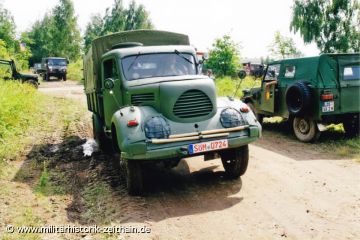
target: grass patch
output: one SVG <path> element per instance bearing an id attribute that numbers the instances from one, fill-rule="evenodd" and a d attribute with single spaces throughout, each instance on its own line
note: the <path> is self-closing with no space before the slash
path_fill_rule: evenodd
<path id="1" fill-rule="evenodd" d="M 238 78 L 225 77 L 221 77 L 216 79 L 215 80 L 216 87 L 218 96 L 233 96 L 236 90 L 236 89 L 239 85 L 241 80 Z M 240 87 L 239 88 L 235 97 L 242 97 L 243 95 L 242 90 L 247 89 L 249 89 L 255 87 L 260 87 L 261 82 L 260 79 L 256 79 L 250 76 L 247 76 L 241 83 Z"/>
<path id="2" fill-rule="evenodd" d="M 16 81 L 6 81 L 0 80 L 0 166 L 6 165 L 5 160 L 10 160 L 19 156 L 25 149 L 25 145 L 31 142 L 31 139 L 24 137 L 31 135 L 31 131 L 35 129 L 39 124 L 43 124 L 47 121 L 43 114 L 44 114 L 43 108 L 47 102 L 46 96 L 40 94 L 32 87 L 26 84 L 22 84 Z M 0 177 L 2 173 L 3 166 L 0 169 Z"/>
<path id="3" fill-rule="evenodd" d="M 83 63 L 81 59 L 80 59 L 75 62 L 70 63 L 67 68 L 67 78 L 71 80 L 82 82 L 83 82 Z"/>
<path id="4" fill-rule="evenodd" d="M 103 182 L 97 182 L 96 185 L 90 185 L 86 187 L 83 192 L 84 199 L 86 208 L 86 210 L 83 215 L 84 219 L 89 223 L 96 222 L 110 223 L 112 214 L 116 209 L 112 208 L 109 202 L 112 198 L 111 194 L 112 190 L 111 190 L 110 186 Z"/>

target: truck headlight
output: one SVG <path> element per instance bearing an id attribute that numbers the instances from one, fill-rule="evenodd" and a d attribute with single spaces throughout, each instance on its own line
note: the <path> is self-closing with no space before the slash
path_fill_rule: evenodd
<path id="1" fill-rule="evenodd" d="M 168 123 L 163 117 L 157 116 L 158 117 L 153 117 L 147 121 L 146 122 L 144 127 L 145 129 L 145 133 L 146 137 L 150 139 L 154 138 L 161 139 L 168 138 L 170 134 L 171 133 L 169 124 Z"/>
<path id="2" fill-rule="evenodd" d="M 241 114 L 236 110 L 232 108 L 227 108 L 222 111 L 220 116 L 220 120 L 223 127 L 226 128 L 236 127 L 241 125 L 245 125 L 246 123 Z"/>

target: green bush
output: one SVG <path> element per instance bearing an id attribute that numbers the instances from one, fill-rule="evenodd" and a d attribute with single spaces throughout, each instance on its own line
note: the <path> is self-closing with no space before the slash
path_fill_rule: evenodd
<path id="1" fill-rule="evenodd" d="M 81 59 L 71 63 L 68 66 L 68 72 L 67 77 L 69 80 L 73 80 L 77 81 L 82 82 L 83 76 L 83 70 L 82 72 L 83 67 L 83 63 Z"/>

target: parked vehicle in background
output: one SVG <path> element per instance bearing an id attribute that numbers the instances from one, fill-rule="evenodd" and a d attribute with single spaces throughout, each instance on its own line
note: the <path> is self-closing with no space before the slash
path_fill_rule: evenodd
<path id="1" fill-rule="evenodd" d="M 243 64 L 243 68 L 248 75 L 253 76 L 257 78 L 259 78 L 263 76 L 264 72 L 264 65 L 259 63 L 258 64 L 256 63 L 246 62 L 244 63 Z"/>
<path id="2" fill-rule="evenodd" d="M 49 81 L 51 77 L 55 77 L 59 79 L 57 80 L 62 80 L 66 81 L 67 79 L 67 67 L 68 61 L 66 58 L 56 57 L 46 57 L 48 58 L 43 58 L 41 64 L 41 69 L 40 71 L 44 81 Z"/>
<path id="3" fill-rule="evenodd" d="M 85 90 L 87 98 L 88 108 L 93 114 L 93 125 L 94 135 L 101 149 L 105 151 L 117 151 L 126 164 L 127 174 L 127 186 L 130 194 L 141 194 L 143 186 L 143 173 L 145 164 L 153 164 L 161 162 L 166 166 L 173 167 L 184 157 L 200 155 L 205 155 L 205 160 L 210 160 L 220 156 L 227 176 L 231 178 L 239 178 L 246 171 L 249 157 L 248 144 L 258 139 L 261 133 L 261 126 L 246 104 L 238 100 L 228 97 L 217 98 L 214 81 L 208 77 L 201 74 L 198 61 L 194 47 L 190 46 L 188 36 L 170 32 L 147 30 L 139 30 L 117 33 L 93 40 L 92 46 L 84 59 Z"/>
<path id="4" fill-rule="evenodd" d="M 0 59 L 0 78 L 1 78 L 5 80 L 16 80 L 20 81 L 24 83 L 30 84 L 36 88 L 38 88 L 39 83 L 38 80 L 38 76 L 36 75 L 19 73 L 16 68 L 16 66 L 14 60 L 8 60 Z"/>
<path id="5" fill-rule="evenodd" d="M 306 142 L 315 141 L 320 135 L 321 131 L 325 131 L 330 123 L 343 123 L 346 134 L 354 136 L 359 134 L 360 92 L 360 54 L 323 54 L 319 56 L 303 58 L 281 60 L 270 63 L 268 66 L 260 88 L 255 88 L 248 90 L 244 90 L 244 95 L 243 99 L 253 110 L 260 122 L 265 117 L 280 116 L 291 121 L 295 135 L 301 141 Z"/>
<path id="6" fill-rule="evenodd" d="M 41 63 L 35 63 L 32 69 L 33 69 L 33 73 L 36 74 L 40 74 L 41 72 Z"/>

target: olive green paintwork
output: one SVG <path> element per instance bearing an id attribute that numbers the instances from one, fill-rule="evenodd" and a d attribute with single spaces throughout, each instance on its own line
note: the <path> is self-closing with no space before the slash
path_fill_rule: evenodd
<path id="1" fill-rule="evenodd" d="M 280 64 L 280 70 L 277 84 L 266 87 L 266 82 L 264 77 L 260 88 L 255 88 L 244 91 L 245 94 L 243 98 L 244 102 L 252 102 L 256 109 L 257 113 L 267 116 L 280 116 L 288 119 L 289 114 L 286 102 L 286 92 L 289 86 L 298 81 L 305 81 L 309 83 L 314 100 L 313 105 L 313 109 L 310 114 L 313 119 L 319 122 L 327 121 L 336 122 L 341 122 L 343 114 L 356 114 L 360 112 L 360 79 L 348 81 L 343 80 L 343 71 L 345 66 L 352 65 L 360 65 L 360 54 L 323 54 L 319 56 L 303 58 L 281 60 L 270 63 L 267 67 Z M 321 94 L 327 92 L 334 94 L 334 111 L 322 112 L 322 105 Z M 295 75 L 292 77 L 285 77 L 285 68 L 291 66 L 295 67 Z M 266 98 L 266 94 L 269 94 L 269 99 Z"/>
<path id="2" fill-rule="evenodd" d="M 106 36 L 94 41 L 92 48 L 98 49 L 96 55 L 92 50 L 85 56 L 84 61 L 85 88 L 89 110 L 98 115 L 103 120 L 106 133 L 117 145 L 121 152 L 122 157 L 128 159 L 151 160 L 173 158 L 179 159 L 188 155 L 187 148 L 189 144 L 205 141 L 197 140 L 160 144 L 153 144 L 145 137 L 144 125 L 147 120 L 155 116 L 163 116 L 170 126 L 171 134 L 178 134 L 217 129 L 223 129 L 220 120 L 220 114 L 223 109 L 230 107 L 239 110 L 247 105 L 239 100 L 227 98 L 217 98 L 214 80 L 200 74 L 179 76 L 157 77 L 127 81 L 123 73 L 121 61 L 125 56 L 134 56 L 138 54 L 159 53 L 174 53 L 176 49 L 181 53 L 191 54 L 196 60 L 196 53 L 194 47 L 190 46 L 187 35 L 167 32 L 145 30 L 147 31 L 131 31 L 131 37 L 125 37 L 120 34 L 111 37 L 110 45 Z M 213 111 L 205 116 L 190 118 L 179 118 L 173 112 L 174 105 L 179 96 L 188 90 L 200 90 L 208 96 L 213 106 Z M 261 135 L 261 126 L 251 111 L 242 115 L 250 125 L 249 129 L 230 133 L 229 136 L 205 140 L 207 141 L 228 138 L 230 148 L 240 147 L 258 139 Z M 112 58 L 116 63 L 117 76 L 113 79 L 103 79 L 103 62 Z M 136 94 L 153 94 L 154 98 L 135 107 L 130 98 Z M 111 46 L 126 41 L 143 43 L 145 46 L 139 46 L 115 49 L 111 50 Z M 139 125 L 131 127 L 127 126 L 128 122 L 135 119 L 139 121 Z M 104 44 L 110 50 L 105 52 Z M 149 33 L 151 37 L 149 41 L 146 37 Z M 112 89 L 106 88 L 113 85 Z M 137 32 L 141 37 L 137 38 Z M 119 37 L 117 42 L 115 36 Z"/>

